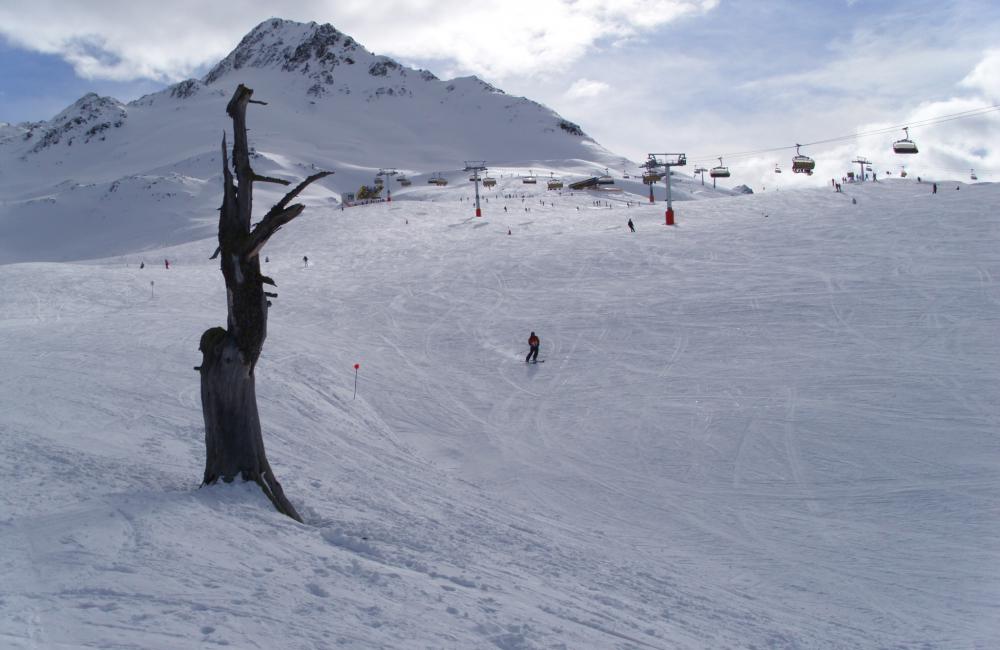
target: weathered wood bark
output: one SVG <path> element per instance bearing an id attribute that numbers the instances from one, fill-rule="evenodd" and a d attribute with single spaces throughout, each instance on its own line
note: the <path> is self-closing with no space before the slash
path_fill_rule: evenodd
<path id="1" fill-rule="evenodd" d="M 228 317 L 226 328 L 214 327 L 203 333 L 199 347 L 204 359 L 199 369 L 206 438 L 206 462 L 203 484 L 212 484 L 219 480 L 230 482 L 238 476 L 257 483 L 279 511 L 301 522 L 301 518 L 285 496 L 266 459 L 256 400 L 254 371 L 266 337 L 269 299 L 277 294 L 264 292 L 264 284 L 274 285 L 274 281 L 260 273 L 259 252 L 274 233 L 301 213 L 304 208 L 301 204 L 288 205 L 306 186 L 332 172 L 320 172 L 305 179 L 272 208 L 251 231 L 252 191 L 254 181 L 290 184 L 284 180 L 258 176 L 251 168 L 247 143 L 245 114 L 248 103 L 264 104 L 251 99 L 253 91 L 240 84 L 226 108 L 233 121 L 233 165 L 236 175 L 236 184 L 230 171 L 225 135 L 222 142 L 224 196 L 219 219 L 219 246 L 212 258 L 218 255 L 227 290 Z"/>

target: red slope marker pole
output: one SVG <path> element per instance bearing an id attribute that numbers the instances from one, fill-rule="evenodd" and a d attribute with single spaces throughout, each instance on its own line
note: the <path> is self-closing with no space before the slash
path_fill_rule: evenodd
<path id="1" fill-rule="evenodd" d="M 355 372 L 354 395 L 352 398 L 352 400 L 356 398 L 357 388 L 357 382 L 358 372 L 360 365 L 359 363 L 355 363 L 354 366 Z"/>

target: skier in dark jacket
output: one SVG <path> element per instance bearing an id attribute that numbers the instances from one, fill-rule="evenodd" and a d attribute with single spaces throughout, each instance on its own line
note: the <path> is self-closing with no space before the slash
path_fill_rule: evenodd
<path id="1" fill-rule="evenodd" d="M 627 224 L 627 225 L 631 232 L 635 233 L 635 228 L 633 223 L 631 219 L 629 217 Z"/>
<path id="2" fill-rule="evenodd" d="M 539 351 L 540 341 L 534 331 L 532 331 L 528 339 L 529 347 L 529 352 L 525 360 L 526 363 L 533 360 L 536 364 Z"/>

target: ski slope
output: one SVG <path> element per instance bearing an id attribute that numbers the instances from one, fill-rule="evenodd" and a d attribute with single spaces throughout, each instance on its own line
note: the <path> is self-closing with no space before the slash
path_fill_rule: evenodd
<path id="1" fill-rule="evenodd" d="M 988 648 L 1000 645 L 1000 447 L 1000 353 L 996 341 L 1000 302 L 1000 189 L 993 184 L 923 183 L 895 181 L 829 190 L 784 191 L 676 204 L 678 227 L 663 227 L 663 204 L 632 203 L 636 198 L 530 189 L 507 177 L 474 219 L 469 184 L 415 188 L 397 201 L 342 210 L 325 207 L 323 196 L 268 244 L 266 271 L 278 285 L 256 383 L 270 463 L 307 524 L 277 515 L 255 485 L 198 487 L 204 452 L 197 365 L 200 333 L 225 321 L 225 294 L 210 240 L 90 262 L 0 264 L 0 341 L 6 371 L 0 375 L 0 574 L 0 646 L 8 648 L 792 648 Z M 540 335 L 542 364 L 524 364 L 530 330 Z M 361 364 L 355 400 L 353 363 Z"/>

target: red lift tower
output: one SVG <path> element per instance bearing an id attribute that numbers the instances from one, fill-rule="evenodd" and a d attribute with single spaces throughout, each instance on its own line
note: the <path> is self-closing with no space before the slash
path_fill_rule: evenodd
<path id="1" fill-rule="evenodd" d="M 666 193 L 667 207 L 665 217 L 665 225 L 670 226 L 675 225 L 671 193 L 671 168 L 675 166 L 686 166 L 687 162 L 685 153 L 650 153 L 648 156 L 650 162 L 655 162 L 657 166 L 663 167 L 665 170 L 664 176 L 666 188 Z"/>

